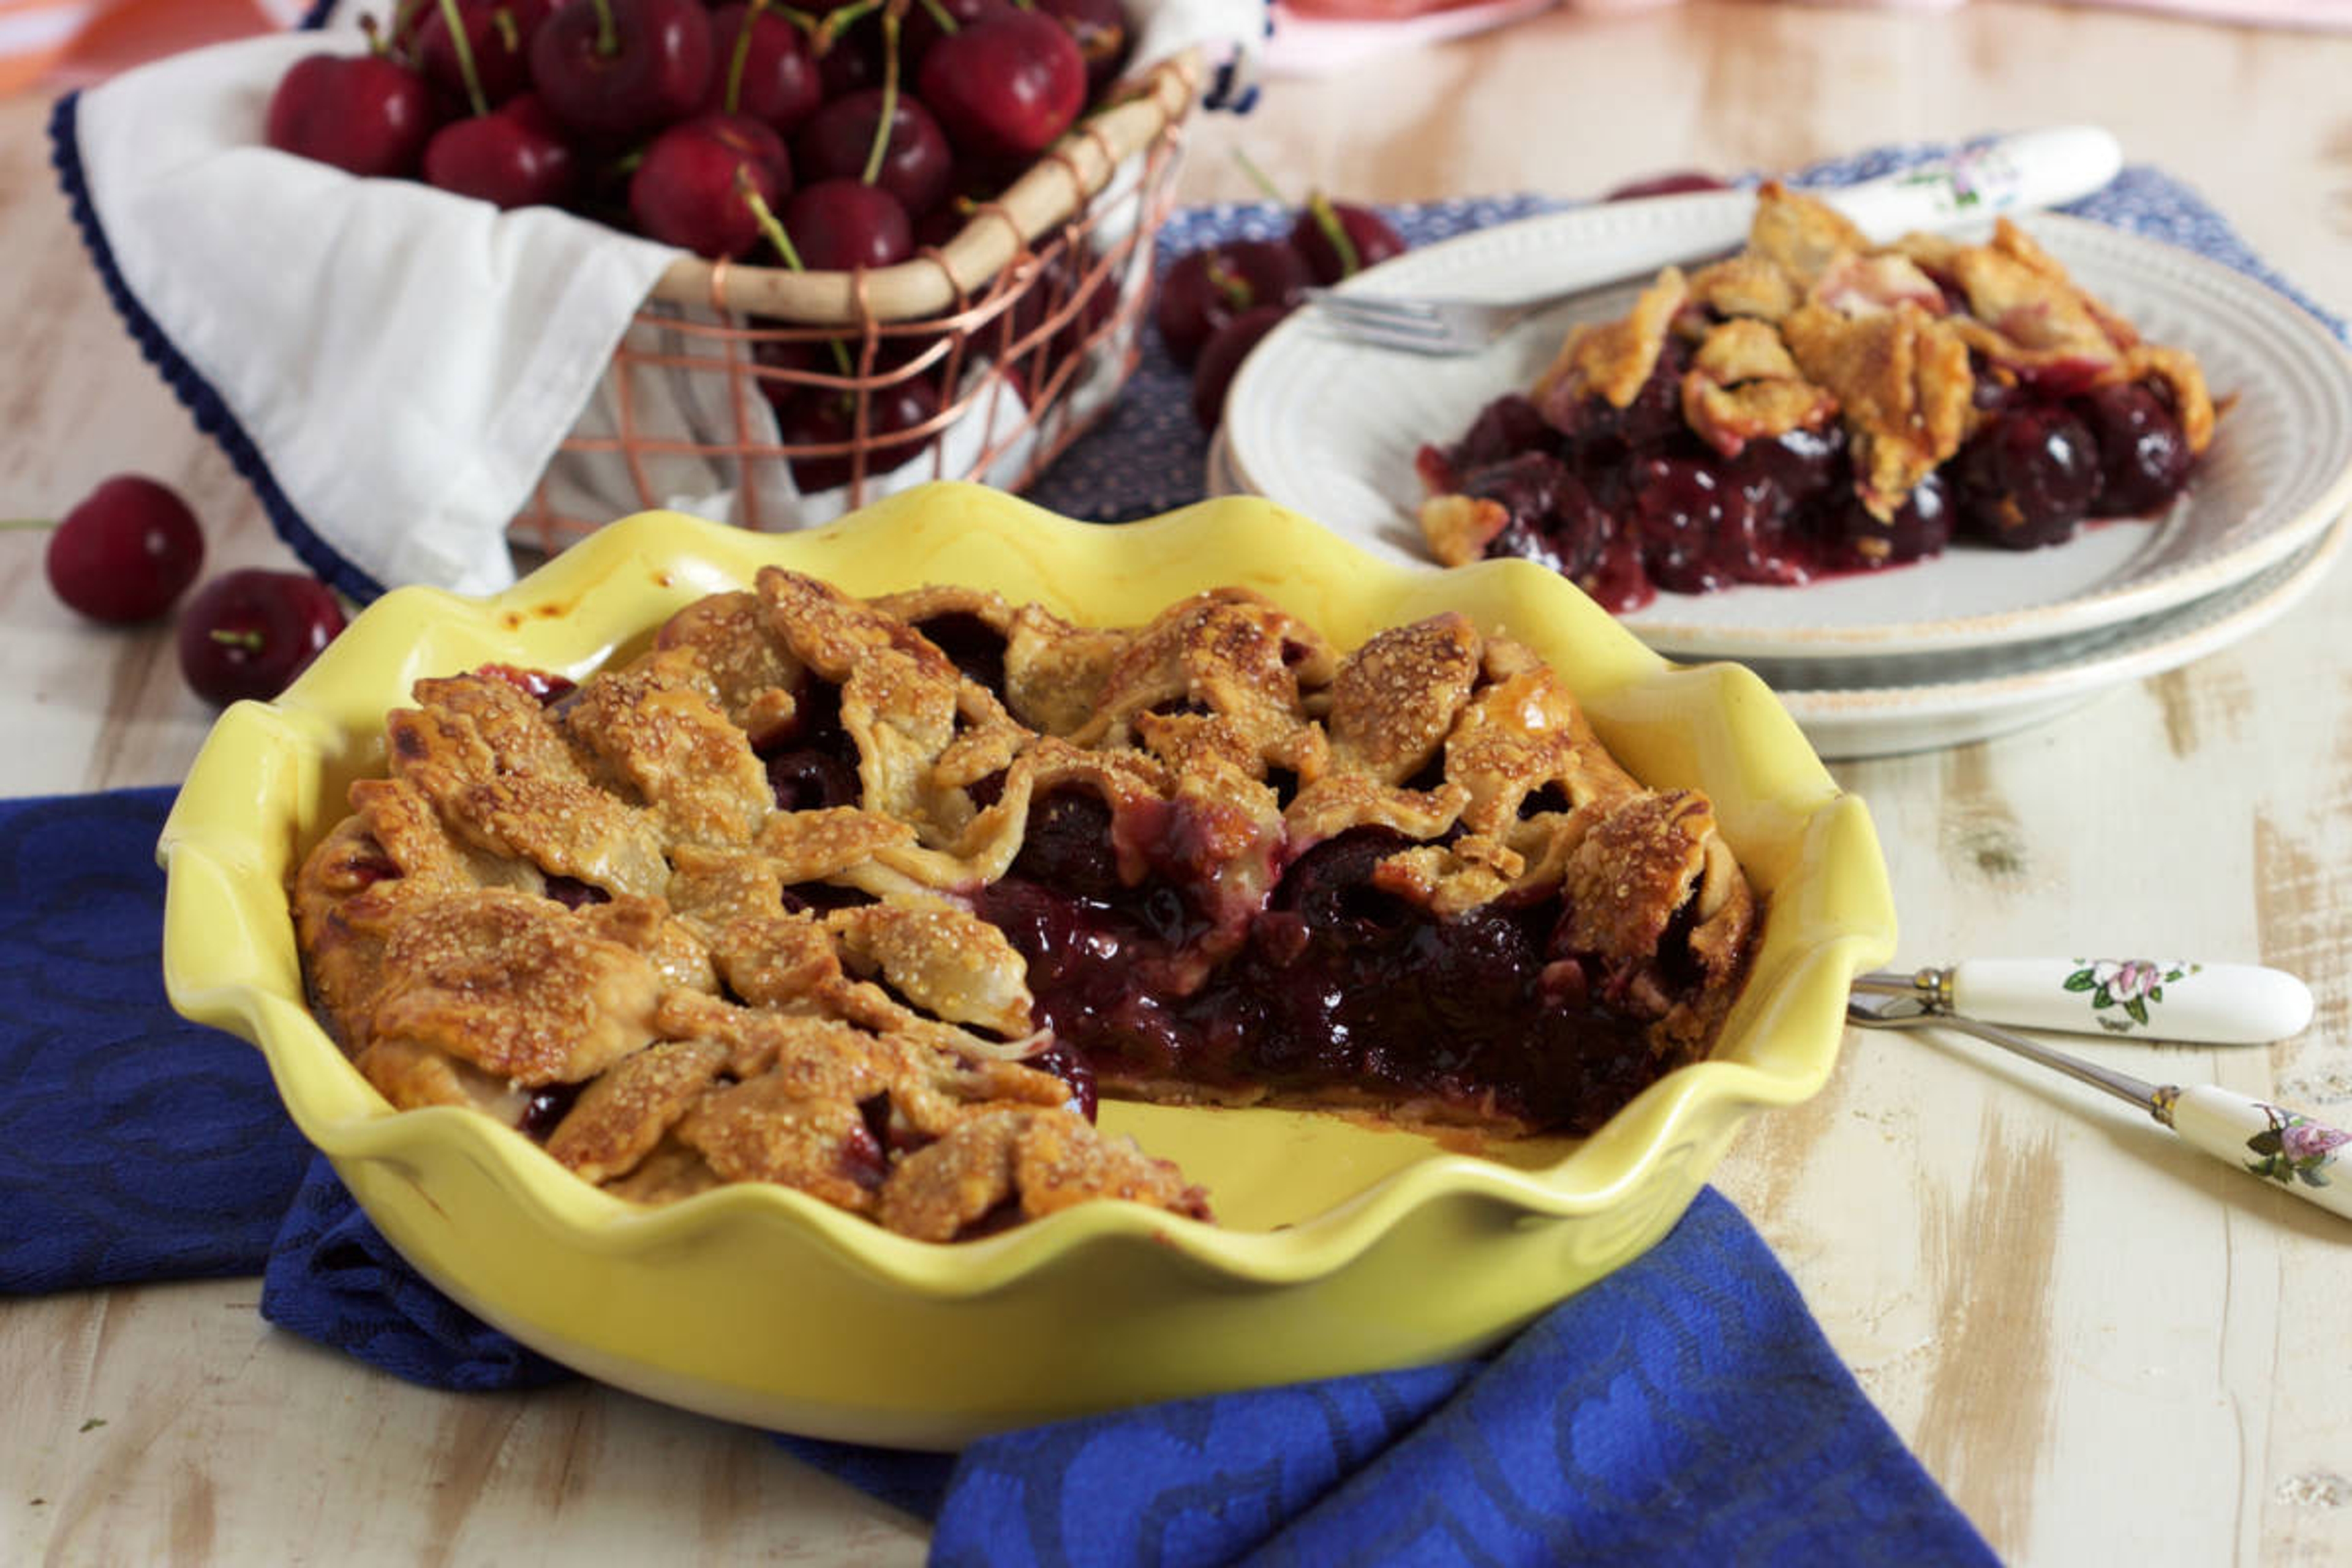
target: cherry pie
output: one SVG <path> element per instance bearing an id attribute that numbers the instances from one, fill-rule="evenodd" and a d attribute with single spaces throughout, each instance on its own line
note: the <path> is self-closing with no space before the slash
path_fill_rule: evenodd
<path id="1" fill-rule="evenodd" d="M 1093 1127 L 1096 1089 L 1167 1101 L 1328 1106 L 1423 1127 L 1588 1131 L 1656 1075 L 1706 1052 L 1744 975 L 1758 904 L 1699 795 L 1643 788 L 1610 758 L 1550 668 L 1453 614 L 1384 632 L 1346 656 L 1268 600 L 1237 588 L 1195 595 L 1134 629 L 1087 628 L 984 592 L 939 586 L 864 602 L 812 578 L 770 568 L 750 591 L 707 597 L 674 616 L 645 655 L 581 683 L 502 665 L 422 682 L 386 722 L 389 775 L 352 785 L 351 808 L 299 870 L 291 895 L 313 1003 L 364 1076 L 395 1106 L 473 1105 L 518 1127 L 583 1179 L 651 1204 L 735 1181 L 780 1182 L 916 1238 L 959 1240 L 1102 1195 L 1206 1218 L 1205 1194 L 1172 1167 Z"/>
<path id="2" fill-rule="evenodd" d="M 1689 275 L 1669 267 L 1622 320 L 1574 328 L 1532 389 L 1492 402 L 1456 444 L 1423 448 L 1421 527 L 1436 558 L 1450 565 L 1494 556 L 1523 556 L 1560 570 L 1612 611 L 1639 609 L 1662 590 L 1695 594 L 1742 583 L 1795 584 L 1828 573 L 1879 568 L 1937 553 L 1954 535 L 2020 550 L 2064 541 L 2085 518 L 2147 515 L 2174 500 L 2213 437 L 2216 413 L 2197 361 L 2187 352 L 2147 342 L 2018 227 L 2002 219 L 1987 245 L 1919 234 L 1877 248 L 1834 209 L 1770 184 L 1762 187 L 1746 249 Z"/>

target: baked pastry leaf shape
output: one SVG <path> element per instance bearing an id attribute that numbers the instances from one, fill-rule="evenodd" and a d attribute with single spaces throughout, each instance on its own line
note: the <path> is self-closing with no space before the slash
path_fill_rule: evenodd
<path id="1" fill-rule="evenodd" d="M 862 601 L 812 577 L 769 568 L 750 591 L 707 597 L 675 615 L 643 655 L 581 684 L 500 666 L 425 681 L 386 721 L 388 776 L 365 780 L 293 879 L 291 901 L 314 1006 L 363 1076 L 395 1107 L 467 1105 L 520 1129 L 581 1178 L 638 1203 L 667 1203 L 730 1182 L 774 1182 L 919 1240 L 957 1241 L 1106 1196 L 1206 1219 L 1207 1195 L 1182 1173 L 1093 1125 L 1097 1090 L 1176 1102 L 1312 1106 L 1484 1134 L 1591 1130 L 1650 1079 L 1707 1051 L 1744 978 L 1758 902 L 1700 795 L 1643 788 L 1607 754 L 1555 670 L 1454 614 L 1387 630 L 1345 654 L 1266 597 L 1230 588 L 1183 598 L 1139 627 L 1089 627 L 978 591 L 945 586 Z"/>
<path id="2" fill-rule="evenodd" d="M 1562 572 L 1612 611 L 1639 608 L 1661 591 L 1699 593 L 1747 583 L 1794 585 L 1826 573 L 1874 569 L 1937 553 L 1955 536 L 2021 550 L 2064 541 L 2085 517 L 2148 515 L 2177 498 L 2215 434 L 2216 406 L 2193 354 L 2144 341 L 2128 321 L 2084 289 L 2021 228 L 2001 218 L 1982 244 L 1917 233 L 1879 247 L 1824 204 L 1769 182 L 1761 187 L 1746 247 L 1691 273 L 1667 267 L 1619 319 L 1574 325 L 1533 385 L 1492 403 L 1457 442 L 1422 449 L 1420 526 L 1433 554 L 1449 566 L 1498 555 L 1527 557 Z"/>

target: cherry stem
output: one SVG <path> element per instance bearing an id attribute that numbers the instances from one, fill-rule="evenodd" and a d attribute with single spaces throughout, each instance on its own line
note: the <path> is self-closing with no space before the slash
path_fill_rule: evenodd
<path id="1" fill-rule="evenodd" d="M 264 634 L 256 630 L 236 630 L 226 628 L 214 628 L 208 632 L 209 639 L 220 646 L 241 648 L 257 654 L 267 647 L 267 639 Z"/>
<path id="2" fill-rule="evenodd" d="M 1360 256 L 1333 205 L 1320 191 L 1310 192 L 1307 205 L 1313 219 L 1333 248 L 1339 261 L 1342 277 L 1349 277 L 1363 269 Z"/>
<path id="3" fill-rule="evenodd" d="M 492 12 L 492 21 L 499 32 L 502 42 L 509 54 L 518 55 L 522 52 L 522 42 L 519 26 L 510 9 L 502 6 Z"/>
<path id="4" fill-rule="evenodd" d="M 591 0 L 598 18 L 597 53 L 609 58 L 618 52 L 618 39 L 616 26 L 609 0 Z"/>
<path id="5" fill-rule="evenodd" d="M 813 37 L 820 43 L 820 52 L 827 51 L 846 29 L 880 6 L 882 0 L 857 0 L 853 4 L 842 6 L 825 14 Z"/>
<path id="6" fill-rule="evenodd" d="M 811 13 L 789 6 L 778 6 L 778 14 L 793 25 L 799 28 L 814 41 L 817 39 L 821 29 L 820 18 Z"/>
<path id="7" fill-rule="evenodd" d="M 751 181 L 748 170 L 739 167 L 737 174 L 738 187 L 763 234 L 782 258 L 791 270 L 802 272 L 806 270 L 784 227 Z M 855 374 L 844 343 L 837 337 L 826 340 L 842 377 L 848 378 Z"/>
<path id="8" fill-rule="evenodd" d="M 1213 256 L 1205 270 L 1205 279 L 1235 310 L 1247 310 L 1255 302 L 1255 291 L 1247 278 L 1229 266 L 1222 258 Z"/>
<path id="9" fill-rule="evenodd" d="M 488 105 L 482 89 L 470 39 L 459 12 L 457 0 L 438 0 L 439 11 L 450 37 L 472 111 L 477 117 L 488 113 Z"/>
<path id="10" fill-rule="evenodd" d="M 1242 148 L 1236 147 L 1231 151 L 1235 163 L 1249 179 L 1265 197 L 1278 205 L 1288 206 L 1288 199 L 1268 174 Z"/>
<path id="11" fill-rule="evenodd" d="M 0 521 L 0 531 L 31 531 L 54 530 L 58 525 L 58 520 L 23 518 Z"/>
<path id="12" fill-rule="evenodd" d="M 943 34 L 952 36 L 960 31 L 960 26 L 953 16 L 945 8 L 940 0 L 919 0 L 924 8 Z"/>
<path id="13" fill-rule="evenodd" d="M 871 148 L 861 175 L 861 183 L 871 187 L 877 184 L 892 138 L 899 92 L 900 62 L 899 58 L 902 5 L 894 3 L 881 17 L 885 39 L 884 78 L 877 124 Z"/>
<path id="14" fill-rule="evenodd" d="M 742 79 L 746 68 L 755 24 L 766 6 L 768 0 L 752 0 L 745 11 L 730 57 L 722 106 L 726 113 L 738 113 Z"/>
<path id="15" fill-rule="evenodd" d="M 360 24 L 371 54 L 379 58 L 390 58 L 390 42 L 379 26 L 372 14 L 362 14 Z"/>

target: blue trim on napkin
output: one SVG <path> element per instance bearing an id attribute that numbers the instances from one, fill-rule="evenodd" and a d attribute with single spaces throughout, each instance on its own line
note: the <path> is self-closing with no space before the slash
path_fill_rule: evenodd
<path id="1" fill-rule="evenodd" d="M 50 117 L 51 161 L 78 231 L 113 305 L 144 358 L 154 366 L 202 432 L 212 437 L 255 492 L 277 533 L 318 576 L 340 592 L 362 603 L 381 595 L 384 588 L 372 575 L 341 557 L 309 524 L 280 489 L 263 454 L 221 395 L 184 355 L 124 281 L 89 193 L 77 134 L 79 91 L 59 99 Z"/>

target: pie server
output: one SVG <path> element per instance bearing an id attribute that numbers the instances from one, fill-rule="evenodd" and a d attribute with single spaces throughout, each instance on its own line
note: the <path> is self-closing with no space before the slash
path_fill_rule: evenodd
<path id="1" fill-rule="evenodd" d="M 2211 1085 L 2158 1085 L 2046 1047 L 1999 1026 L 1953 1010 L 1967 994 L 2011 1019 L 2042 1027 L 2084 1031 L 2084 995 L 2100 1028 L 2216 1043 L 2253 1043 L 2299 1032 L 2312 1016 L 2310 994 L 2294 977 L 2255 966 L 2034 961 L 1972 961 L 1943 970 L 1924 969 L 1909 976 L 1884 972 L 1862 976 L 1847 1006 L 1848 1023 L 1868 1028 L 1947 1028 L 1996 1045 L 2139 1107 L 2198 1149 L 2339 1215 L 2352 1218 L 2352 1179 L 2338 1181 L 2339 1154 L 2352 1135 L 2295 1111 Z M 2055 1004 L 2048 992 L 2053 978 L 2073 1005 Z M 2136 1012 L 2116 998 L 2119 987 L 2144 1005 Z M 2125 1027 L 2116 1028 L 2104 1015 L 2121 1007 Z"/>

